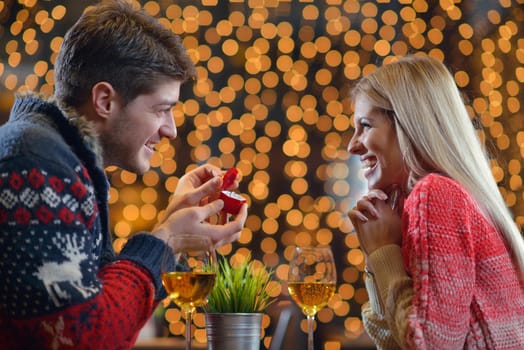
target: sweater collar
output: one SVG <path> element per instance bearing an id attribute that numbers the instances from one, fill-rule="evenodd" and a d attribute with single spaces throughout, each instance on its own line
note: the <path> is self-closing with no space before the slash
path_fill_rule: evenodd
<path id="1" fill-rule="evenodd" d="M 52 122 L 61 132 L 61 133 L 68 143 L 75 148 L 83 149 L 84 148 L 93 153 L 96 163 L 99 167 L 103 168 L 103 155 L 98 136 L 92 123 L 83 116 L 78 114 L 74 108 L 62 105 L 52 96 L 46 96 L 32 92 L 17 93 L 17 98 L 11 112 L 10 119 L 14 120 L 22 118 L 29 113 L 36 113 L 48 116 L 45 121 Z M 80 137 L 81 142 L 78 142 L 78 137 Z"/>

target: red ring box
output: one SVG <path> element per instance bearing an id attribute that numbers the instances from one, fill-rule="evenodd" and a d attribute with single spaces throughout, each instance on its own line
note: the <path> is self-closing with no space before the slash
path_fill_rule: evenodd
<path id="1" fill-rule="evenodd" d="M 222 186 L 222 190 L 219 196 L 224 202 L 224 206 L 223 210 L 230 214 L 236 215 L 239 211 L 242 206 L 247 200 L 235 192 L 226 190 L 228 188 L 232 186 L 238 175 L 238 170 L 235 168 L 231 168 L 224 174 Z"/>

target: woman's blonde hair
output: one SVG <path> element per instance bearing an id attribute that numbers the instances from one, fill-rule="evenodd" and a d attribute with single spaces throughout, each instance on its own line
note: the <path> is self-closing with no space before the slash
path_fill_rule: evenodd
<path id="1" fill-rule="evenodd" d="M 461 95 L 451 74 L 443 63 L 427 56 L 406 56 L 383 66 L 360 80 L 352 91 L 353 99 L 359 96 L 365 96 L 376 106 L 383 109 L 393 118 L 404 159 L 410 172 L 409 188 L 430 172 L 441 172 L 461 183 L 475 200 L 483 215 L 501 232 L 511 248 L 524 280 L 524 241 L 500 193 L 491 171 L 489 161 L 472 123 Z"/>

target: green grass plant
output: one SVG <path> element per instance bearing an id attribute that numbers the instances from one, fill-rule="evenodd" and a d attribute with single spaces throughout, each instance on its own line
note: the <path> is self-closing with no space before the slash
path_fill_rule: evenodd
<path id="1" fill-rule="evenodd" d="M 251 260 L 251 257 L 246 257 L 240 263 L 233 265 L 230 262 L 225 256 L 220 256 L 218 263 L 218 270 L 214 288 L 208 297 L 207 307 L 207 311 L 213 313 L 259 313 L 264 311 L 275 300 L 270 294 L 273 288 L 270 287 L 271 277 L 273 274 L 273 270 L 267 270 L 264 265 L 256 268 L 255 260 Z"/>

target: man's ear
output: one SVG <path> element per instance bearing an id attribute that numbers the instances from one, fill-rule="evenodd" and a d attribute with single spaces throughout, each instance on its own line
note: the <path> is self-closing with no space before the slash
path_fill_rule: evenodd
<path id="1" fill-rule="evenodd" d="M 103 81 L 97 83 L 93 86 L 91 91 L 92 95 L 92 102 L 93 108 L 97 115 L 102 118 L 106 119 L 110 117 L 116 107 L 117 101 L 117 94 L 112 85 L 107 82 Z"/>

